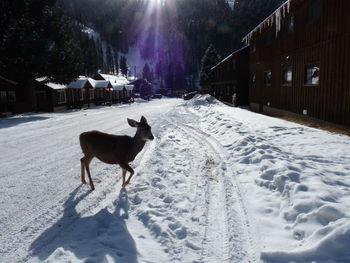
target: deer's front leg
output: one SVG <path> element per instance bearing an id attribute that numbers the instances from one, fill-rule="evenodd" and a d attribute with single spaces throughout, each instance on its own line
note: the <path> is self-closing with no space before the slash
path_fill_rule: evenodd
<path id="1" fill-rule="evenodd" d="M 126 174 L 126 171 L 123 167 L 122 169 L 122 173 L 123 181 L 122 185 L 124 188 Z"/>
<path id="2" fill-rule="evenodd" d="M 123 170 L 124 169 L 130 172 L 129 178 L 128 178 L 126 182 L 123 183 L 123 187 L 125 187 L 128 183 L 129 185 L 130 180 L 132 177 L 134 173 L 134 171 L 128 164 L 124 164 L 123 166 Z"/>

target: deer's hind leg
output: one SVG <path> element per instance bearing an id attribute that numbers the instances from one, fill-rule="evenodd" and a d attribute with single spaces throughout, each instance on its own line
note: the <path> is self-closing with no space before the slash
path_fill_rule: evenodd
<path id="1" fill-rule="evenodd" d="M 122 169 L 122 175 L 123 181 L 122 185 L 123 187 L 125 183 L 125 179 L 127 170 L 123 168 Z"/>
<path id="2" fill-rule="evenodd" d="M 85 157 L 84 157 L 80 159 L 81 165 L 81 178 L 82 184 L 86 184 L 85 175 L 85 165 L 84 160 L 85 162 Z"/>
<path id="3" fill-rule="evenodd" d="M 91 175 L 89 168 L 90 163 L 93 158 L 94 157 L 90 157 L 84 156 L 81 160 L 84 165 L 84 166 L 86 169 L 88 176 L 91 188 L 93 190 L 95 189 Z M 85 175 L 84 178 L 82 177 L 82 181 L 84 184 L 84 180 L 86 184 L 85 177 Z M 82 176 L 84 175 L 84 171 L 83 173 L 82 171 Z"/>

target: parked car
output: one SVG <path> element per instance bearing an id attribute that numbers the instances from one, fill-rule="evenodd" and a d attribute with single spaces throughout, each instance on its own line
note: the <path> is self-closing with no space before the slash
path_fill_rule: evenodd
<path id="1" fill-rule="evenodd" d="M 189 100 L 193 98 L 197 93 L 197 91 L 192 92 L 186 93 L 185 93 L 183 97 L 184 100 Z"/>
<path id="2" fill-rule="evenodd" d="M 151 97 L 154 99 L 161 99 L 162 98 L 162 94 L 155 94 Z"/>

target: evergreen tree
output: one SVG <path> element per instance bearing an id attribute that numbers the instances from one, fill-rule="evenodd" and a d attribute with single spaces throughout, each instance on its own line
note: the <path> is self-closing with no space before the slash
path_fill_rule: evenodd
<path id="1" fill-rule="evenodd" d="M 104 59 L 102 45 L 100 41 L 98 40 L 96 43 L 97 55 L 98 65 L 97 69 L 102 71 L 104 68 Z"/>
<path id="2" fill-rule="evenodd" d="M 200 82 L 201 85 L 204 86 L 207 84 L 210 79 L 210 72 L 211 68 L 217 64 L 220 60 L 221 59 L 213 45 L 210 45 L 207 49 L 202 59 L 201 63 Z"/>
<path id="3" fill-rule="evenodd" d="M 143 68 L 143 79 L 148 80 L 146 81 L 152 82 L 151 75 L 151 71 L 149 66 L 148 63 L 146 63 Z"/>
<path id="4" fill-rule="evenodd" d="M 115 66 L 115 73 L 118 74 L 119 74 L 119 64 L 118 60 L 119 62 L 119 57 L 118 52 L 115 52 L 115 58 L 114 56 Z"/>
<path id="5" fill-rule="evenodd" d="M 128 73 L 127 60 L 125 56 L 121 56 L 120 61 L 120 70 L 122 75 L 127 76 Z"/>
<path id="6" fill-rule="evenodd" d="M 168 68 L 167 74 L 165 82 L 167 93 L 173 94 L 174 88 L 174 72 L 173 63 L 169 63 Z"/>
<path id="7" fill-rule="evenodd" d="M 56 1 L 52 0 L 46 1 L 31 1 L 19 0 L 15 1 L 5 0 L 1 2 L 2 16 L 0 22 L 1 33 L 0 44 L 0 71 L 4 75 L 20 82 L 27 82 L 32 79 L 43 76 L 47 76 L 53 81 L 64 83 L 68 83 L 82 71 L 82 59 L 80 49 L 78 45 L 78 39 L 73 36 L 72 25 L 69 20 L 55 5 Z"/>
<path id="8" fill-rule="evenodd" d="M 114 60 L 112 52 L 110 45 L 108 45 L 106 53 L 106 60 L 107 68 L 107 72 L 110 73 L 114 74 Z"/>

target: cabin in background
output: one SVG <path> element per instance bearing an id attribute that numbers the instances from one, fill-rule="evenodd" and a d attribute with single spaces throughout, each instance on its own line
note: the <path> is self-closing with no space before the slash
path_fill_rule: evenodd
<path id="1" fill-rule="evenodd" d="M 235 106 L 248 105 L 249 85 L 249 47 L 246 46 L 230 55 L 213 67 L 210 72 L 209 91 L 211 95 L 222 101 L 224 101 L 234 105 Z"/>
<path id="2" fill-rule="evenodd" d="M 67 108 L 77 108 L 88 107 L 93 100 L 93 96 L 90 94 L 94 93 L 94 88 L 93 86 L 87 77 L 79 77 L 78 79 L 68 84 L 67 89 Z"/>
<path id="3" fill-rule="evenodd" d="M 108 93 L 108 101 L 112 103 L 118 103 L 122 102 L 131 101 L 133 97 L 134 86 L 127 78 L 123 76 L 119 76 L 108 74 L 99 73 L 93 77 L 94 80 L 99 81 L 107 81 L 111 84 L 108 88 L 109 92 Z"/>
<path id="4" fill-rule="evenodd" d="M 136 93 L 140 94 L 141 97 L 145 99 L 151 98 L 153 90 L 153 86 L 152 83 L 142 78 L 140 78 L 130 82 L 131 83 L 129 84 L 134 86 L 133 92 Z"/>
<path id="5" fill-rule="evenodd" d="M 66 93 L 67 89 L 66 85 L 59 84 L 51 82 L 46 82 L 46 77 L 36 79 L 34 83 L 36 100 L 36 111 L 52 112 L 60 110 L 63 110 L 67 108 L 67 95 Z"/>
<path id="6" fill-rule="evenodd" d="M 0 116 L 6 116 L 16 112 L 16 91 L 18 87 L 18 83 L 0 76 Z"/>
<path id="7" fill-rule="evenodd" d="M 303 115 L 338 124 L 350 126 L 350 14 L 350 0 L 289 0 L 280 7 L 269 17 L 259 25 L 244 38 L 245 43 L 250 45 L 250 106 L 252 110 L 273 115 L 287 115 L 293 113 Z"/>
<path id="8" fill-rule="evenodd" d="M 94 89 L 94 101 L 95 105 L 110 105 L 112 100 L 112 95 L 113 87 L 110 82 L 111 81 L 101 80 L 97 80 L 89 79 L 89 83 L 90 82 Z"/>

